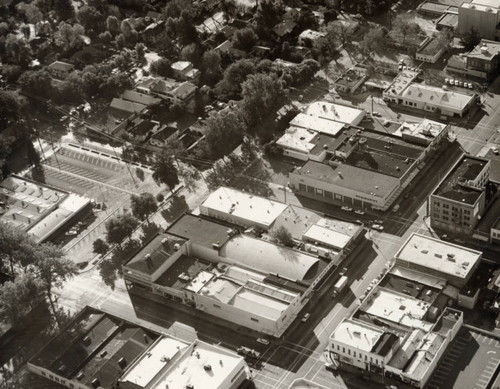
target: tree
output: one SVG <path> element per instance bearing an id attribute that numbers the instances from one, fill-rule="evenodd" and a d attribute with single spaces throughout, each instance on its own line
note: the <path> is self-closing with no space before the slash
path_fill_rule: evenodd
<path id="1" fill-rule="evenodd" d="M 191 194 L 195 191 L 197 187 L 197 182 L 203 177 L 199 170 L 192 166 L 193 165 L 185 164 L 179 169 L 179 173 L 182 178 L 185 187 Z"/>
<path id="2" fill-rule="evenodd" d="M 217 51 L 213 50 L 209 50 L 203 54 L 201 67 L 202 75 L 203 82 L 209 85 L 214 85 L 222 78 L 221 57 Z"/>
<path id="3" fill-rule="evenodd" d="M 242 88 L 243 104 L 242 102 L 243 114 L 249 126 L 253 125 L 263 116 L 273 111 L 276 107 L 281 106 L 286 101 L 287 95 L 282 82 L 274 73 L 269 74 L 258 74 L 250 75 L 247 80 L 243 83 Z"/>
<path id="4" fill-rule="evenodd" d="M 132 215 L 128 213 L 123 214 L 119 215 L 112 218 L 106 223 L 106 240 L 108 243 L 118 245 L 120 248 L 122 242 L 126 237 L 130 237 L 133 232 L 137 226 L 138 222 L 136 218 Z"/>
<path id="5" fill-rule="evenodd" d="M 417 23 L 413 22 L 411 18 L 406 14 L 401 14 L 403 15 L 398 15 L 394 21 L 393 30 L 400 44 L 404 45 L 406 42 L 406 38 L 410 35 L 419 35 L 422 31 L 420 27 Z"/>
<path id="6" fill-rule="evenodd" d="M 194 64 L 195 68 L 199 65 L 201 56 L 202 53 L 199 45 L 195 43 L 193 43 L 183 47 L 183 48 L 180 55 L 182 60 L 188 61 Z"/>
<path id="7" fill-rule="evenodd" d="M 212 159 L 218 159 L 232 152 L 241 142 L 246 129 L 246 125 L 237 111 L 230 111 L 225 114 L 220 112 L 209 117 L 206 122 L 207 130 L 205 136 L 206 148 L 205 153 Z"/>
<path id="8" fill-rule="evenodd" d="M 171 191 L 180 183 L 178 176 L 178 171 L 174 164 L 171 156 L 164 152 L 158 155 L 157 155 L 152 164 L 153 172 L 152 176 L 155 181 L 162 183 L 168 186 Z"/>
<path id="9" fill-rule="evenodd" d="M 106 22 L 106 27 L 109 32 L 114 36 L 116 36 L 120 31 L 120 24 L 118 20 L 115 16 L 111 15 L 107 17 Z"/>
<path id="10" fill-rule="evenodd" d="M 34 263 L 36 259 L 34 255 L 36 251 L 36 244 L 32 237 L 23 231 L 10 228 L 7 224 L 0 223 L 0 259 L 2 260 L 2 264 L 4 268 L 7 266 L 6 261 L 10 269 L 11 276 L 17 274 L 15 267 L 19 265 L 23 268 L 25 268 L 30 264 Z"/>
<path id="11" fill-rule="evenodd" d="M 18 325 L 27 313 L 28 308 L 33 309 L 39 302 L 40 297 L 43 291 L 44 286 L 43 282 L 39 279 L 31 271 L 17 275 L 13 281 L 9 281 L 0 286 L 0 322 L 10 323 L 14 327 Z"/>
<path id="12" fill-rule="evenodd" d="M 157 207 L 157 203 L 155 197 L 150 193 L 143 193 L 139 195 L 131 195 L 131 209 L 134 216 L 140 220 L 146 219 L 149 226 L 149 217 L 152 213 L 156 211 Z"/>
<path id="13" fill-rule="evenodd" d="M 80 7 L 76 15 L 77 19 L 87 32 L 93 31 L 97 33 L 104 31 L 105 27 L 105 19 L 104 15 L 92 6 L 85 5 Z"/>
<path id="14" fill-rule="evenodd" d="M 68 50 L 73 48 L 77 48 L 83 46 L 84 42 L 82 37 L 85 33 L 85 29 L 79 24 L 71 25 L 65 22 L 61 22 L 58 27 L 58 29 L 55 34 L 55 42 L 57 46 L 61 46 L 64 50 Z"/>
<path id="15" fill-rule="evenodd" d="M 107 242 L 100 238 L 97 238 L 93 243 L 93 251 L 95 254 L 102 255 L 106 254 L 109 250 L 109 246 Z"/>
<path id="16" fill-rule="evenodd" d="M 0 128 L 6 128 L 10 122 L 16 121 L 19 117 L 20 109 L 20 105 L 18 97 L 14 93 L 6 91 L 0 91 Z"/>
<path id="17" fill-rule="evenodd" d="M 471 26 L 471 28 L 463 34 L 460 40 L 461 44 L 464 46 L 464 50 L 469 51 L 473 49 L 479 43 L 481 39 L 478 30 Z"/>
<path id="18" fill-rule="evenodd" d="M 277 227 L 271 230 L 271 236 L 279 243 L 285 246 L 289 247 L 293 247 L 294 245 L 293 237 L 286 227 L 282 226 Z"/>
<path id="19" fill-rule="evenodd" d="M 234 90 L 241 91 L 241 86 L 243 82 L 247 79 L 247 77 L 255 72 L 255 65 L 253 61 L 249 59 L 242 59 L 233 63 L 228 67 L 224 73 L 224 81 L 226 85 L 230 88 Z"/>
<path id="20" fill-rule="evenodd" d="M 442 48 L 446 51 L 449 51 L 451 47 L 453 40 L 454 37 L 453 32 L 447 29 L 442 29 L 437 35 L 437 39 L 440 46 Z"/>
<path id="21" fill-rule="evenodd" d="M 248 51 L 253 48 L 253 47 L 259 40 L 257 35 L 251 27 L 245 27 L 247 28 L 240 29 L 235 32 L 232 38 L 233 46 L 237 49 Z"/>
<path id="22" fill-rule="evenodd" d="M 384 43 L 385 35 L 384 28 L 380 27 L 371 27 L 367 32 L 360 43 L 360 49 L 363 54 L 367 56 L 382 49 Z"/>
<path id="23" fill-rule="evenodd" d="M 109 31 L 106 31 L 99 34 L 99 39 L 101 42 L 106 44 L 111 42 L 113 40 L 113 36 L 112 35 Z"/>
<path id="24" fill-rule="evenodd" d="M 37 95 L 43 97 L 49 98 L 51 93 L 52 84 L 52 80 L 50 75 L 47 71 L 43 70 L 36 71 L 30 71 L 23 73 L 19 79 L 19 83 L 22 91 L 31 94 Z"/>
<path id="25" fill-rule="evenodd" d="M 37 260 L 35 264 L 37 269 L 39 279 L 44 283 L 45 292 L 59 327 L 59 329 L 61 324 L 58 317 L 58 313 L 55 307 L 52 294 L 54 288 L 60 288 L 66 280 L 74 277 L 78 272 L 75 263 L 65 258 L 62 250 L 58 247 L 50 243 L 45 243 L 38 246 L 36 254 L 37 256 Z"/>
<path id="26" fill-rule="evenodd" d="M 56 13 L 61 21 L 65 21 L 74 17 L 74 9 L 72 5 L 71 0 L 55 0 L 54 3 L 54 9 Z"/>
<path id="27" fill-rule="evenodd" d="M 137 43 L 135 46 L 135 50 L 137 58 L 139 61 L 143 61 L 145 58 L 146 46 L 142 43 Z"/>
<path id="28" fill-rule="evenodd" d="M 165 58 L 161 58 L 152 62 L 150 65 L 150 72 L 155 75 L 163 77 L 169 77 L 172 73 L 171 64 L 172 64 L 170 60 Z"/>

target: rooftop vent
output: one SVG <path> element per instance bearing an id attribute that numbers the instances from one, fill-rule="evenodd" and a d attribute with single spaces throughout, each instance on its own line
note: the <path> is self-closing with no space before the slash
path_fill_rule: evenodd
<path id="1" fill-rule="evenodd" d="M 212 368 L 210 364 L 206 364 L 203 366 L 205 371 L 212 371 Z"/>
<path id="2" fill-rule="evenodd" d="M 98 378 L 96 378 L 91 381 L 92 387 L 96 389 L 100 386 L 100 382 Z"/>
<path id="3" fill-rule="evenodd" d="M 83 372 L 80 372 L 76 377 L 79 382 L 84 376 Z"/>
<path id="4" fill-rule="evenodd" d="M 126 361 L 124 357 L 121 357 L 118 361 L 118 365 L 123 369 L 127 365 Z"/>

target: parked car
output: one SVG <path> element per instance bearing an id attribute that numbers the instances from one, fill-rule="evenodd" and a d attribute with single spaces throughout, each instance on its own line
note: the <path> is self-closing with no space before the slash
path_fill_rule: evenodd
<path id="1" fill-rule="evenodd" d="M 469 89 L 473 89 L 473 84 L 471 83 L 467 83 L 467 85 Z"/>
<path id="2" fill-rule="evenodd" d="M 341 210 L 349 212 L 351 212 L 353 209 L 347 206 L 343 206 L 342 205 Z"/>
<path id="3" fill-rule="evenodd" d="M 269 345 L 270 342 L 268 342 L 270 341 L 264 338 L 258 338 L 256 341 L 259 343 L 266 345 Z"/>
<path id="4" fill-rule="evenodd" d="M 374 225 L 375 224 L 383 225 L 384 221 L 382 220 L 377 219 L 377 220 L 374 221 Z"/>
<path id="5" fill-rule="evenodd" d="M 375 111 L 372 113 L 373 116 L 380 117 L 382 116 L 379 112 Z"/>
<path id="6" fill-rule="evenodd" d="M 378 224 L 373 224 L 372 227 L 372 229 L 374 229 L 378 231 L 383 231 L 384 229 L 384 227 Z"/>
<path id="7" fill-rule="evenodd" d="M 363 215 L 366 213 L 364 211 L 360 210 L 356 210 L 355 213 L 359 215 Z"/>
<path id="8" fill-rule="evenodd" d="M 344 267 L 339 273 L 339 277 L 340 275 L 341 277 L 345 275 L 348 269 L 346 268 L 348 267 Z"/>
<path id="9" fill-rule="evenodd" d="M 310 313 L 306 313 L 302 318 L 301 320 L 302 322 L 306 322 L 309 318 L 310 317 Z"/>

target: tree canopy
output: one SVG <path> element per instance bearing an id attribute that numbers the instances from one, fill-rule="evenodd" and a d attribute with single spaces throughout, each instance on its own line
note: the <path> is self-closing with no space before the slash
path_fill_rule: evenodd
<path id="1" fill-rule="evenodd" d="M 164 152 L 155 157 L 152 164 L 153 172 L 152 176 L 155 181 L 165 184 L 172 191 L 180 182 L 178 176 L 178 172 L 173 162 L 173 158 L 169 155 Z"/>
<path id="2" fill-rule="evenodd" d="M 142 193 L 139 195 L 131 195 L 131 207 L 132 213 L 137 219 L 142 220 L 146 219 L 149 224 L 149 217 L 152 213 L 156 211 L 157 207 L 157 203 L 155 197 L 150 193 Z"/>
<path id="3" fill-rule="evenodd" d="M 120 246 L 122 242 L 125 238 L 130 237 L 132 233 L 138 225 L 138 220 L 132 215 L 128 213 L 124 213 L 113 217 L 106 222 L 106 239 L 108 243 L 113 244 Z"/>

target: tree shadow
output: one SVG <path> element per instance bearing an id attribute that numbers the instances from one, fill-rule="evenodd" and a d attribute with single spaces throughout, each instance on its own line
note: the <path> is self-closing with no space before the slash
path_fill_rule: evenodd
<path id="1" fill-rule="evenodd" d="M 189 207 L 186 201 L 185 196 L 181 195 L 182 196 L 175 195 L 171 197 L 168 207 L 162 210 L 161 214 L 163 217 L 169 224 L 176 220 L 181 215 L 189 210 Z"/>

